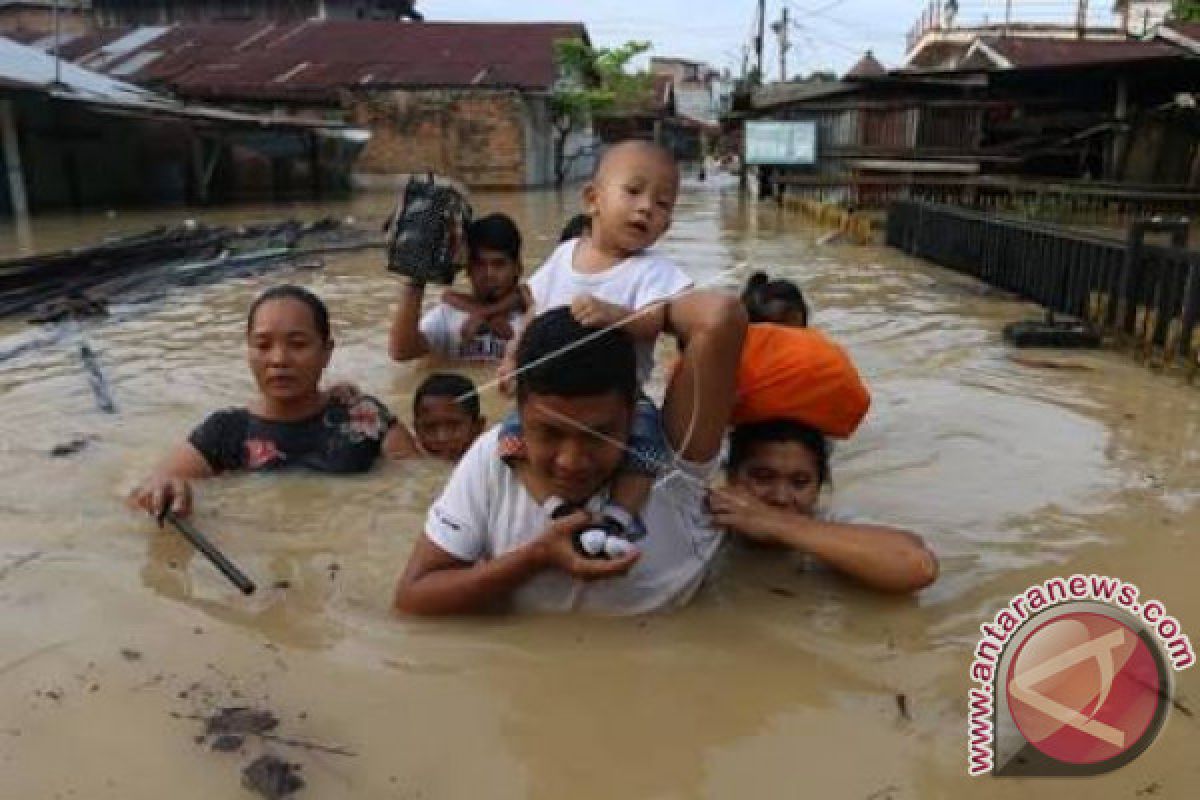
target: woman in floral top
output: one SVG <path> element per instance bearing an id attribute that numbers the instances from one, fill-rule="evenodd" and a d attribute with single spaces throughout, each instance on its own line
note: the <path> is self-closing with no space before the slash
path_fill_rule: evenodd
<path id="1" fill-rule="evenodd" d="M 247 325 L 248 362 L 260 392 L 248 407 L 222 410 L 207 417 L 130 496 L 131 504 L 158 515 L 167 507 L 179 514 L 190 513 L 192 495 L 189 481 L 232 470 L 270 470 L 299 467 L 328 473 L 354 473 L 367 471 L 382 452 L 397 459 L 417 454 L 411 435 L 377 399 L 364 394 L 322 391 L 318 385 L 334 349 L 327 309 L 319 298 L 303 288 L 284 285 L 263 292 L 250 307 Z"/>

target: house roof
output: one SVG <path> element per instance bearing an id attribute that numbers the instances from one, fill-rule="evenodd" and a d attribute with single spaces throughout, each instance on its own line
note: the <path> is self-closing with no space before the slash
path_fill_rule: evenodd
<path id="1" fill-rule="evenodd" d="M 1200 22 L 1193 22 L 1189 23 L 1170 23 L 1169 27 L 1182 34 L 1188 38 L 1196 41 L 1200 41 Z"/>
<path id="2" fill-rule="evenodd" d="M 845 79 L 864 78 L 883 76 L 887 74 L 887 70 L 874 56 L 872 52 L 868 50 L 845 75 Z"/>
<path id="3" fill-rule="evenodd" d="M 858 92 L 864 89 L 862 85 L 840 81 L 827 82 L 771 84 L 761 87 L 755 91 L 752 100 L 752 107 L 754 111 L 767 110 L 795 103 L 821 100 L 839 95 Z"/>
<path id="4" fill-rule="evenodd" d="M 1159 28 L 1156 33 L 1157 37 L 1166 41 L 1180 46 L 1192 52 L 1200 54 L 1200 23 L 1170 23 Z"/>
<path id="5" fill-rule="evenodd" d="M 168 117 L 255 128 L 274 127 L 322 130 L 334 133 L 358 133 L 342 124 L 272 115 L 249 114 L 186 103 L 78 66 L 66 61 L 56 63 L 54 56 L 0 36 L 0 89 L 44 95 L 59 101 L 84 105 L 101 112 L 148 117 Z"/>
<path id="6" fill-rule="evenodd" d="M 141 27 L 109 39 L 105 31 L 70 42 L 68 49 L 77 62 L 136 83 L 162 86 L 184 96 L 227 99 L 268 100 L 322 100 L 335 98 L 339 90 L 412 87 L 434 88 L 487 87 L 548 91 L 558 79 L 555 42 L 560 39 L 589 37 L 580 23 L 454 23 L 310 20 L 291 24 L 256 22 L 181 24 L 165 28 Z"/>
<path id="7" fill-rule="evenodd" d="M 1059 39 L 1051 38 L 1010 36 L 1006 37 L 984 36 L 977 39 L 959 67 L 982 65 L 980 61 L 987 62 L 987 66 L 1002 68 L 1027 69 L 1050 68 L 1127 62 L 1176 57 L 1182 54 L 1179 48 L 1163 41 L 1130 39 L 1122 40 Z"/>

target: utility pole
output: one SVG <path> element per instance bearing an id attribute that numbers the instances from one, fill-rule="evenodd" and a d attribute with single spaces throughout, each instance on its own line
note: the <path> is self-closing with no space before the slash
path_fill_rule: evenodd
<path id="1" fill-rule="evenodd" d="M 756 66 L 758 73 L 760 84 L 763 79 L 763 54 L 765 31 L 765 0 L 758 0 L 757 7 L 757 20 L 756 18 L 757 29 L 754 42 L 756 58 Z"/>
<path id="2" fill-rule="evenodd" d="M 1084 38 L 1087 25 L 1088 0 L 1078 0 L 1077 13 L 1077 32 L 1078 38 Z"/>
<path id="3" fill-rule="evenodd" d="M 786 82 L 787 78 L 786 55 L 791 46 L 789 42 L 789 11 L 788 6 L 784 5 L 781 12 L 781 18 L 772 24 L 772 31 L 777 35 L 779 42 L 780 82 Z"/>
<path id="4" fill-rule="evenodd" d="M 60 56 L 59 52 L 60 42 L 59 0 L 54 0 L 53 7 L 53 33 L 54 37 L 53 52 L 55 67 L 55 71 L 54 84 L 57 86 L 61 84 L 61 77 Z"/>

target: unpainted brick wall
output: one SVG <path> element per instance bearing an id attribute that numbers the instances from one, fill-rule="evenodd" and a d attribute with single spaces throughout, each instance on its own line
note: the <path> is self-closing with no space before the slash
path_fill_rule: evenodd
<path id="1" fill-rule="evenodd" d="M 355 94 L 349 98 L 351 122 L 370 130 L 373 136 L 355 164 L 356 172 L 377 175 L 416 173 L 430 170 L 456 178 L 473 187 L 522 187 L 526 182 L 525 105 L 516 91 L 437 90 L 433 91 L 381 91 Z"/>

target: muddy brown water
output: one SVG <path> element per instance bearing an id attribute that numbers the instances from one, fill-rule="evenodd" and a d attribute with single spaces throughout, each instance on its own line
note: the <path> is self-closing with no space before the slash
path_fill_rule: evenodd
<path id="1" fill-rule="evenodd" d="M 0 798 L 201 798 L 241 796 L 240 771 L 259 752 L 219 753 L 194 740 L 216 707 L 246 705 L 269 707 L 280 719 L 278 734 L 352 751 L 353 757 L 268 743 L 268 749 L 303 765 L 304 796 L 324 798 L 1021 797 L 1191 797 L 1200 774 L 1199 719 L 1175 712 L 1150 752 L 1116 773 L 1084 781 L 1009 781 L 966 777 L 965 706 L 970 651 L 981 624 L 1017 591 L 1056 574 L 1103 572 L 1138 583 L 1200 640 L 1200 435 L 1200 391 L 1108 353 L 1062 355 L 1090 370 L 1047 370 L 1010 362 L 999 330 L 1034 309 L 932 266 L 881 248 L 824 247 L 799 218 L 721 192 L 686 190 L 665 247 L 701 281 L 733 266 L 739 281 L 757 266 L 799 279 L 816 310 L 815 322 L 848 346 L 874 390 L 874 408 L 861 433 L 836 451 L 833 504 L 922 532 L 941 556 L 942 578 L 914 600 L 884 599 L 764 554 L 735 553 L 693 605 L 681 612 L 638 619 L 499 617 L 433 621 L 395 619 L 389 612 L 391 588 L 447 470 L 435 465 L 387 465 L 364 477 L 240 476 L 202 486 L 195 521 L 266 589 L 245 599 L 181 541 L 121 507 L 121 497 L 167 448 L 212 409 L 245 401 L 252 389 L 242 352 L 243 313 L 257 290 L 286 278 L 310 285 L 330 303 L 338 343 L 330 375 L 357 382 L 407 417 L 412 390 L 426 367 L 394 366 L 385 353 L 389 304 L 397 289 L 372 252 L 330 258 L 324 272 L 274 275 L 179 291 L 116 322 L 97 321 L 83 328 L 105 367 L 120 414 L 98 414 L 69 340 L 9 359 L 0 372 Z M 513 213 L 526 235 L 528 264 L 543 258 L 574 203 L 547 192 L 476 196 L 476 208 Z M 187 218 L 185 211 L 46 218 L 33 226 L 39 251 Z M 244 221 L 329 212 L 377 225 L 391 198 L 368 194 L 338 206 L 260 207 L 202 213 L 205 221 Z M 1200 669 L 1177 675 L 1180 701 L 1200 707 Z M 75 456 L 50 458 L 53 446 L 83 436 L 97 437 Z M 15 234 L 0 230 L 0 250 L 16 252 Z M 484 404 L 494 418 L 504 406 L 490 394 Z M 21 332 L 20 322 L 4 321 L 0 336 Z M 902 692 L 910 720 L 896 708 Z"/>

